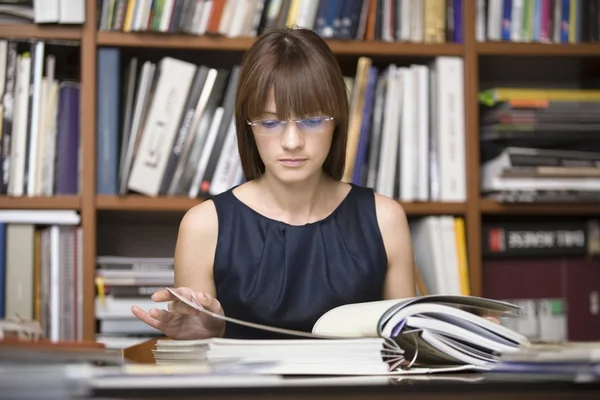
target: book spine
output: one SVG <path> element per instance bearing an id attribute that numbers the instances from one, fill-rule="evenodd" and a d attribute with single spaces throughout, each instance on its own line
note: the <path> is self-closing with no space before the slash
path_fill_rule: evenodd
<path id="1" fill-rule="evenodd" d="M 585 256 L 588 252 L 589 235 L 585 223 L 556 222 L 558 223 L 533 223 L 497 224 L 487 223 L 482 226 L 482 256 L 491 258 L 508 257 L 539 257 L 562 256 Z"/>

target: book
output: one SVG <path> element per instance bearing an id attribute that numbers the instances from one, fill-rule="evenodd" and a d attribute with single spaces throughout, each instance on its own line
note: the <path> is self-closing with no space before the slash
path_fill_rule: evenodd
<path id="1" fill-rule="evenodd" d="M 287 365 L 288 371 L 309 370 L 289 367 L 290 360 L 299 363 L 310 364 L 314 373 L 327 372 L 327 367 L 334 368 L 326 361 L 333 359 L 336 366 L 350 374 L 406 373 L 412 370 L 423 372 L 450 371 L 469 369 L 489 369 L 504 354 L 532 346 L 527 338 L 515 331 L 487 319 L 486 317 L 520 317 L 521 307 L 507 302 L 472 296 L 448 295 L 434 295 L 342 305 L 325 313 L 316 321 L 311 332 L 298 331 L 254 323 L 211 312 L 200 305 L 180 295 L 171 288 L 166 288 L 178 299 L 201 312 L 228 322 L 288 335 L 291 339 L 273 340 L 242 340 L 215 338 L 192 341 L 158 341 L 154 359 L 161 362 L 202 359 L 207 361 L 211 353 L 225 357 L 240 358 L 240 354 L 247 355 L 246 361 L 272 361 Z M 362 370 L 347 365 L 366 362 L 364 357 L 370 357 L 377 352 L 378 362 L 370 358 L 371 366 Z M 315 354 L 306 352 L 318 348 Z M 365 346 L 376 346 L 366 351 Z M 271 358 L 258 355 L 272 354 Z M 341 374 L 334 369 L 331 373 Z"/>

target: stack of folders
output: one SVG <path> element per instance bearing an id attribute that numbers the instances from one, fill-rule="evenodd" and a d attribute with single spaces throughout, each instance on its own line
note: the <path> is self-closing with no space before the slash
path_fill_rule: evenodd
<path id="1" fill-rule="evenodd" d="M 279 340 L 238 340 L 218 338 L 191 341 L 159 340 L 153 353 L 156 364 L 177 363 L 252 363 L 256 370 L 282 374 L 347 374 L 360 375 L 447 372 L 469 369 L 476 370 L 489 370 L 502 354 L 508 354 L 530 346 L 529 340 L 518 333 L 488 320 L 483 316 L 518 316 L 518 307 L 508 303 L 476 297 L 436 295 L 405 299 L 379 301 L 344 305 L 328 311 L 315 323 L 311 332 L 301 332 L 258 324 L 213 313 L 179 295 L 176 290 L 168 288 L 179 299 L 202 312 L 227 322 L 299 337 Z"/>

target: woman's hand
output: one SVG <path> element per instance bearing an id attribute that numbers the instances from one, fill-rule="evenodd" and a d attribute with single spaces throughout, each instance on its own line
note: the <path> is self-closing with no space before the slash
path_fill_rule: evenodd
<path id="1" fill-rule="evenodd" d="M 151 295 L 154 302 L 163 302 L 168 301 L 168 310 L 158 309 L 152 309 L 147 312 L 136 306 L 131 307 L 132 313 L 139 319 L 149 325 L 161 331 L 167 336 L 173 339 L 189 340 L 223 336 L 225 325 L 224 321 L 205 314 L 189 306 L 175 297 L 175 296 L 165 289 Z M 194 291 L 186 287 L 181 287 L 174 290 L 180 295 L 214 313 L 222 314 L 223 310 L 218 300 L 207 294 Z"/>

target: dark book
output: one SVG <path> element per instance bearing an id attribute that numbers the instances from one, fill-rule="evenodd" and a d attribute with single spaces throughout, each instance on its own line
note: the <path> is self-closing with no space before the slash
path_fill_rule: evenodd
<path id="1" fill-rule="evenodd" d="M 542 221 L 538 222 L 487 222 L 482 224 L 482 256 L 495 258 L 518 257 L 580 256 L 585 256 L 589 254 L 597 241 L 596 236 L 590 244 L 590 225 L 585 221 Z"/>
<path id="2" fill-rule="evenodd" d="M 511 301 L 519 299 L 555 299 L 560 298 L 565 300 L 567 323 L 567 339 L 573 341 L 600 340 L 600 260 L 588 258 L 541 257 L 533 259 L 484 260 L 482 264 L 482 289 L 484 297 Z"/>

